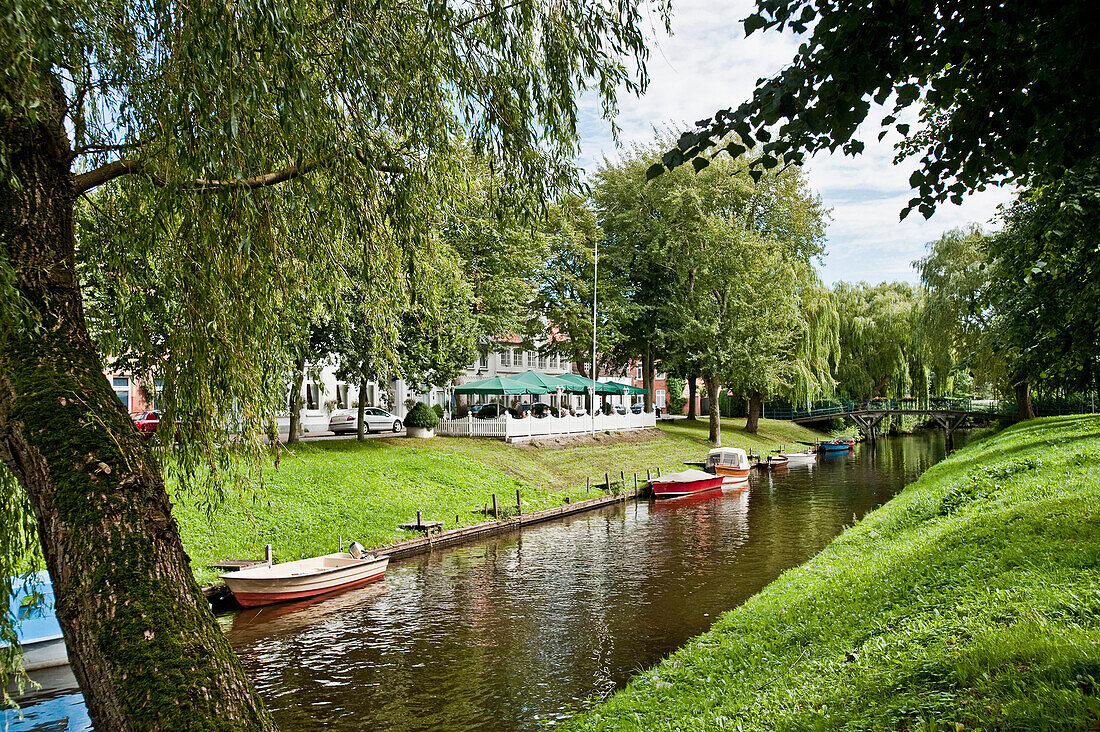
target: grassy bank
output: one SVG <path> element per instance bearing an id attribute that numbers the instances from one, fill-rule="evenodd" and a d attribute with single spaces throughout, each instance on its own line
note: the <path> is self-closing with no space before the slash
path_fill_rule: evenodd
<path id="1" fill-rule="evenodd" d="M 784 730 L 1019 730 L 1098 729 L 1100 716 L 1100 419 L 1093 416 L 1036 420 L 982 439 L 932 468 L 896 498 L 841 535 L 815 559 L 785 574 L 658 666 L 637 676 L 625 690 L 566 725 L 573 730 L 700 730 L 723 729 Z"/>
<path id="2" fill-rule="evenodd" d="M 516 489 L 521 489 L 526 512 L 596 495 L 585 491 L 586 480 L 601 481 L 604 473 L 626 472 L 629 486 L 633 487 L 632 472 L 682 470 L 684 460 L 701 460 L 708 446 L 706 422 L 677 421 L 641 438 L 600 434 L 577 445 L 553 441 L 541 446 L 508 445 L 500 441 L 462 438 L 345 440 L 304 443 L 283 454 L 277 470 L 268 469 L 261 499 L 246 505 L 230 500 L 211 517 L 182 497 L 174 510 L 197 576 L 205 582 L 217 574 L 205 568 L 210 562 L 228 558 L 262 558 L 264 544 L 273 543 L 279 562 L 336 550 L 338 541 L 356 540 L 367 546 L 380 546 L 416 536 L 397 527 L 422 512 L 423 518 L 444 521 L 444 529 L 475 524 L 486 520 L 481 511 L 495 493 L 502 506 L 514 504 Z M 786 422 L 762 420 L 759 435 L 749 436 L 740 431 L 744 421 L 724 420 L 725 443 L 765 450 L 814 439 L 816 433 Z"/>

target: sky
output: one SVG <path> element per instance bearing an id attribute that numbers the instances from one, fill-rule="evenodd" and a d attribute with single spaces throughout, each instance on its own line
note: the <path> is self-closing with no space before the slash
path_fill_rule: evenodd
<path id="1" fill-rule="evenodd" d="M 925 254 L 927 244 L 949 229 L 975 222 L 991 230 L 998 205 L 1011 201 L 1011 190 L 991 188 L 967 197 L 961 206 L 945 202 L 928 221 L 915 211 L 899 222 L 899 214 L 912 195 L 907 179 L 918 163 L 914 158 L 893 166 L 895 136 L 878 143 L 879 120 L 890 111 L 874 106 L 869 119 L 856 135 L 868 146 L 859 157 L 820 153 L 804 166 L 810 184 L 832 211 L 827 236 L 826 255 L 819 269 L 824 283 L 902 281 L 915 283 L 920 279 L 911 263 Z M 716 110 L 736 106 L 749 97 L 757 79 L 774 75 L 795 56 L 800 39 L 792 33 L 758 32 L 745 39 L 741 21 L 753 11 L 754 3 L 746 0 L 673 0 L 672 36 L 666 34 L 655 17 L 650 25 L 649 87 L 642 98 L 620 94 L 620 145 L 651 140 L 656 129 L 691 130 L 695 121 L 711 117 Z M 581 153 L 577 162 L 591 173 L 604 158 L 615 160 L 618 155 L 610 124 L 602 119 L 598 101 L 591 97 L 581 102 Z"/>

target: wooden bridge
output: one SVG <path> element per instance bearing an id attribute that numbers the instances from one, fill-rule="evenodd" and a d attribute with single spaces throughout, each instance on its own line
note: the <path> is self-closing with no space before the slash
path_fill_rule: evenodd
<path id="1" fill-rule="evenodd" d="M 919 399 L 895 400 L 878 399 L 865 402 L 851 402 L 844 404 L 823 406 L 800 410 L 785 408 L 764 410 L 764 417 L 790 420 L 800 424 L 820 423 L 840 418 L 855 424 L 864 439 L 873 440 L 877 439 L 879 426 L 886 417 L 896 415 L 918 416 L 937 423 L 945 432 L 946 437 L 950 440 L 954 431 L 973 419 L 990 420 L 1015 420 L 1016 404 L 1010 403 L 947 399 L 937 400 Z"/>

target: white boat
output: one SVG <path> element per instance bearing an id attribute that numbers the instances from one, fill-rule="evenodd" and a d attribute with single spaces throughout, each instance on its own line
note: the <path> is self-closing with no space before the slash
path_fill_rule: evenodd
<path id="1" fill-rule="evenodd" d="M 817 454 L 812 451 L 807 450 L 807 451 L 788 453 L 780 453 L 787 457 L 790 466 L 814 463 L 817 458 Z"/>
<path id="2" fill-rule="evenodd" d="M 15 622 L 16 637 L 21 648 L 23 668 L 28 671 L 67 665 L 68 661 L 66 644 L 54 611 L 54 595 L 51 579 L 47 571 L 41 571 L 28 581 L 18 577 L 11 579 L 13 592 L 10 604 L 10 612 Z M 8 643 L 0 641 L 0 648 L 8 647 Z"/>
<path id="3" fill-rule="evenodd" d="M 306 598 L 356 587 L 381 579 L 387 567 L 389 558 L 366 555 L 358 558 L 347 551 L 278 564 L 263 564 L 220 575 L 243 607 L 251 607 L 295 599 Z"/>

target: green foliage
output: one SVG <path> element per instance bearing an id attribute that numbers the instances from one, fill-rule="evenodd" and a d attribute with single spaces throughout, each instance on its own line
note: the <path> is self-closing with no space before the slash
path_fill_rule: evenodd
<path id="1" fill-rule="evenodd" d="M 432 409 L 433 411 L 440 420 L 442 420 L 444 416 L 444 410 L 442 406 L 438 404 L 433 404 Z"/>
<path id="2" fill-rule="evenodd" d="M 435 411 L 422 402 L 417 402 L 408 412 L 403 422 L 406 427 L 414 427 L 426 429 L 433 429 L 438 423 L 440 418 Z"/>
<path id="3" fill-rule="evenodd" d="M 1095 390 L 1100 376 L 1100 235 L 1100 158 L 1049 185 L 1024 191 L 1005 215 L 1005 227 L 989 241 L 991 268 L 987 298 L 997 316 L 995 332 L 1008 360 L 1012 380 L 1027 379 L 1049 386 L 1073 390 Z"/>
<path id="4" fill-rule="evenodd" d="M 922 302 L 920 295 L 909 285 L 902 283 L 884 283 L 874 286 L 863 283 L 852 285 L 841 282 L 834 289 L 840 321 L 839 337 L 840 351 L 836 368 L 836 396 L 842 400 L 865 400 L 876 397 L 927 396 L 927 374 L 917 334 Z"/>
<path id="5" fill-rule="evenodd" d="M 946 199 L 959 203 L 965 193 L 1018 177 L 1057 181 L 1063 172 L 1100 153 L 1100 112 L 1092 102 L 1098 92 L 1095 42 L 1100 24 L 1090 2 L 1064 2 L 1054 7 L 1022 1 L 991 5 L 973 0 L 947 6 L 935 0 L 880 5 L 854 2 L 819 3 L 808 0 L 757 0 L 757 11 L 744 21 L 745 32 L 788 29 L 809 34 L 793 61 L 777 75 L 759 82 L 750 100 L 700 121 L 646 173 L 652 178 L 671 168 L 725 151 L 735 156 L 758 146 L 761 154 L 752 164 L 754 173 L 803 160 L 824 149 L 858 155 L 865 144 L 854 136 L 875 103 L 893 102 L 893 111 L 881 120 L 882 136 L 892 131 L 902 136 L 898 158 L 920 155 L 920 166 L 909 178 L 915 194 L 902 215 L 915 207 L 927 218 Z M 920 110 L 918 126 L 901 117 L 916 104 Z"/>
<path id="6" fill-rule="evenodd" d="M 969 395 L 975 385 L 1003 386 L 1004 359 L 997 346 L 995 332 L 996 316 L 987 302 L 991 287 L 1001 287 L 1004 283 L 991 284 L 988 252 L 989 238 L 977 225 L 948 231 L 929 245 L 929 254 L 913 264 L 919 270 L 924 291 L 919 333 L 921 344 L 932 379 L 932 392 L 938 395 Z"/>
<path id="7" fill-rule="evenodd" d="M 747 169 L 744 161 L 718 160 L 697 174 L 683 167 L 647 183 L 644 175 L 648 162 L 664 142 L 659 139 L 648 146 L 634 147 L 618 164 L 606 164 L 597 172 L 593 197 L 603 234 L 601 253 L 616 292 L 628 300 L 619 329 L 626 336 L 621 347 L 637 353 L 652 343 L 665 368 L 679 373 L 708 375 L 734 390 L 810 400 L 831 390 L 831 358 L 835 351 L 836 323 L 831 297 L 818 280 L 811 261 L 822 254 L 827 212 L 797 169 L 766 173 L 754 182 L 738 173 Z"/>
<path id="8" fill-rule="evenodd" d="M 684 395 L 687 388 L 688 383 L 686 379 L 671 376 L 666 379 L 667 394 L 666 396 L 669 414 L 681 414 L 688 400 L 688 397 Z"/>
<path id="9" fill-rule="evenodd" d="M 634 677 L 625 690 L 564 725 L 569 730 L 687 730 L 735 727 L 747 730 L 1045 729 L 1070 731 L 1089 727 L 1100 714 L 1095 685 L 1100 675 L 1100 604 L 1095 569 L 1100 556 L 1098 532 L 1100 419 L 1087 417 L 1030 421 L 972 444 L 932 468 L 895 498 L 848 529 L 814 559 L 784 575 L 657 666 Z"/>

